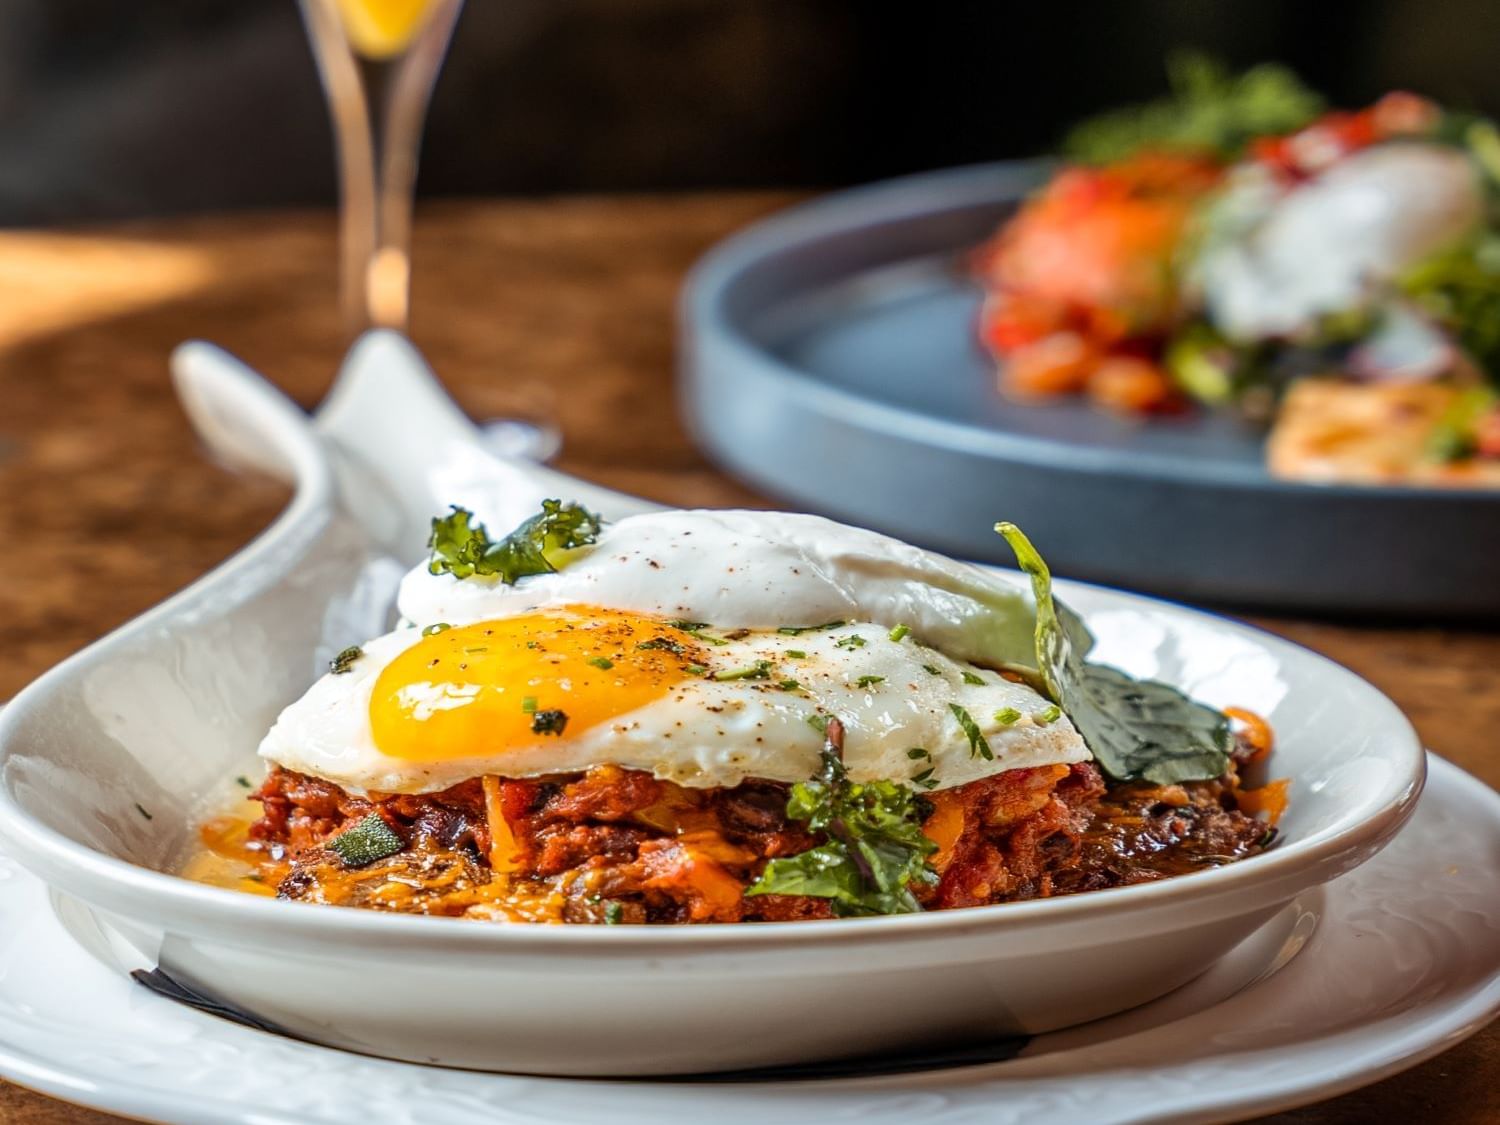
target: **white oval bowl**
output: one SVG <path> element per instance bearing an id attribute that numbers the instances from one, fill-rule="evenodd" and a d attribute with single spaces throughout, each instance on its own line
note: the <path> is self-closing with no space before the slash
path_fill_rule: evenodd
<path id="1" fill-rule="evenodd" d="M 1424 758 L 1413 729 L 1391 701 L 1352 673 L 1300 647 L 1221 618 L 1148 599 L 1065 582 L 1058 589 L 1099 635 L 1098 658 L 1171 683 L 1212 704 L 1245 706 L 1268 717 L 1278 736 L 1273 772 L 1294 779 L 1279 844 L 1262 857 L 1157 883 L 1054 899 L 917 915 L 826 922 L 682 927 L 526 927 L 382 914 L 268 900 L 192 883 L 167 872 L 228 780 L 253 768 L 254 745 L 280 708 L 304 689 L 333 651 L 381 631 L 398 569 L 337 506 L 332 474 L 306 424 L 272 396 L 247 385 L 228 395 L 239 414 L 260 419 L 261 460 L 280 460 L 299 481 L 298 497 L 267 533 L 210 576 L 41 677 L 0 714 L 0 842 L 27 868 L 81 903 L 180 981 L 313 1041 L 377 1055 L 463 1067 L 565 1075 L 639 1075 L 700 1072 L 838 1057 L 951 1040 L 1046 1031 L 1125 1010 L 1186 983 L 1302 893 L 1374 856 L 1409 817 L 1424 780 Z"/>

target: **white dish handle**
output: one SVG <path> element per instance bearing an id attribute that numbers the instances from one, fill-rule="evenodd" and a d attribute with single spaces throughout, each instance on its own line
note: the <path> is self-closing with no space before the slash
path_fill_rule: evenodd
<path id="1" fill-rule="evenodd" d="M 188 341 L 176 347 L 169 361 L 176 391 L 194 429 L 214 457 L 231 468 L 262 473 L 289 485 L 306 484 L 310 460 L 323 460 L 306 414 L 267 379 L 224 350 L 202 341 Z M 318 467 L 326 477 L 327 464 Z"/>
<path id="2" fill-rule="evenodd" d="M 480 431 L 447 394 L 416 348 L 397 332 L 378 330 L 364 334 L 352 347 L 330 392 L 312 420 L 260 375 L 224 350 L 202 342 L 186 342 L 173 354 L 172 367 L 179 395 L 198 433 L 216 456 L 234 467 L 262 472 L 291 484 L 298 476 L 270 433 L 287 425 L 314 430 L 336 473 L 342 505 L 381 546 L 406 562 L 415 562 L 428 535 L 429 521 L 455 503 L 474 509 L 495 528 L 507 529 L 536 512 L 543 498 L 574 500 L 612 519 L 659 507 L 643 499 L 607 489 L 529 461 L 495 454 Z M 274 419 L 260 417 L 271 396 L 282 406 Z"/>

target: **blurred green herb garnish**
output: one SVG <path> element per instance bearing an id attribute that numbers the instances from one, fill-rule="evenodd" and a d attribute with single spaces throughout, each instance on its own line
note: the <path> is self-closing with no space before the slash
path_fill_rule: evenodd
<path id="1" fill-rule="evenodd" d="M 1235 76 L 1219 60 L 1195 51 L 1178 51 L 1168 57 L 1166 69 L 1171 93 L 1165 98 L 1105 113 L 1080 123 L 1064 138 L 1063 154 L 1081 162 L 1099 164 L 1119 160 L 1148 149 L 1199 152 L 1214 155 L 1226 161 L 1237 159 L 1254 138 L 1289 134 L 1311 123 L 1325 108 L 1322 97 L 1304 85 L 1291 70 L 1276 64 L 1261 64 Z"/>

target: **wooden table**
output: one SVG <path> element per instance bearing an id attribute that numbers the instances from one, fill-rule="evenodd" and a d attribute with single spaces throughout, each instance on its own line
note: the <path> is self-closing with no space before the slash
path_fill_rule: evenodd
<path id="1" fill-rule="evenodd" d="M 225 345 L 309 407 L 318 401 L 335 371 L 344 343 L 335 305 L 333 221 L 318 212 L 192 219 L 60 234 L 0 232 L 0 593 L 0 700 L 52 664 L 207 571 L 265 527 L 287 497 L 274 483 L 231 476 L 201 456 L 170 390 L 165 361 L 174 344 L 199 336 Z M 672 402 L 673 300 L 684 269 L 710 242 L 792 197 L 757 194 L 441 204 L 423 209 L 417 227 L 413 336 L 471 415 L 552 417 L 566 434 L 561 468 L 621 489 L 685 506 L 766 503 L 709 466 L 684 436 Z M 1334 657 L 1380 686 L 1408 711 L 1430 747 L 1496 786 L 1500 780 L 1500 634 L 1267 619 L 1257 623 Z M 1441 1056 L 1371 1088 L 1272 1119 L 1283 1122 L 1500 1122 L 1500 1024 Z M 115 1120 L 0 1083 L 0 1123 L 93 1123 Z"/>

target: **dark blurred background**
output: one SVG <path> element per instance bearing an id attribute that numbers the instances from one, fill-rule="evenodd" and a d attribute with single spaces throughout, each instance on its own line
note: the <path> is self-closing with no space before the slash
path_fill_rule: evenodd
<path id="1" fill-rule="evenodd" d="M 420 179 L 423 195 L 536 193 L 760 186 L 830 187 L 924 168 L 1041 152 L 1075 119 L 1092 111 L 1163 90 L 1163 55 L 1176 46 L 1198 46 L 1239 67 L 1271 58 L 1289 63 L 1337 104 L 1361 105 L 1391 87 L 1411 88 L 1466 107 L 1500 112 L 1500 0 L 1111 0 L 1040 3 L 844 0 L 469 0 L 435 98 Z M 62 223 L 175 212 L 330 202 L 334 196 L 331 142 L 312 61 L 293 0 L 0 0 L 0 225 Z"/>

